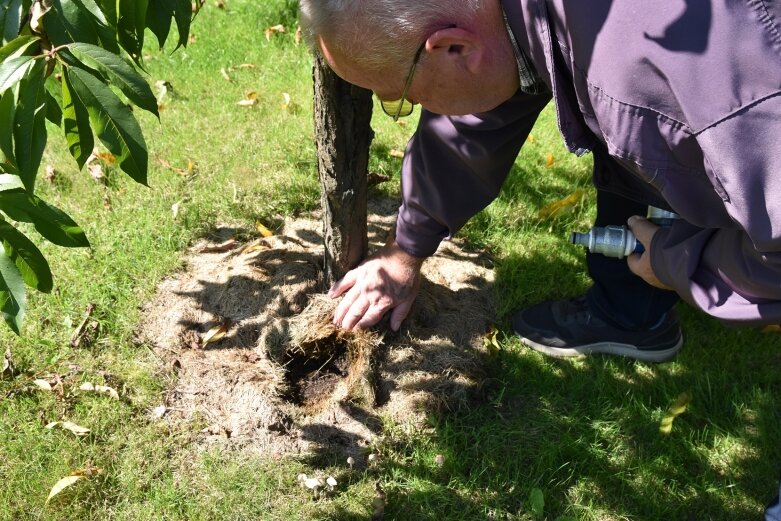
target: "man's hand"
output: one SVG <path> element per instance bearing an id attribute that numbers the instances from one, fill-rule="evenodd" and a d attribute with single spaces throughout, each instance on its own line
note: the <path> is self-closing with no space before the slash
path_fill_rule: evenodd
<path id="1" fill-rule="evenodd" d="M 329 290 L 328 296 L 334 298 L 346 294 L 335 310 L 333 323 L 348 330 L 355 328 L 366 329 L 376 324 L 388 310 L 392 310 L 390 325 L 393 330 L 397 331 L 408 314 L 418 293 L 421 278 L 420 273 L 423 259 L 406 254 L 393 240 L 384 246 L 360 265 L 349 272 Z"/>
<path id="2" fill-rule="evenodd" d="M 645 218 L 638 216 L 631 216 L 628 221 L 628 226 L 634 234 L 639 242 L 644 245 L 645 251 L 641 254 L 632 254 L 627 259 L 628 266 L 632 272 L 640 277 L 646 282 L 651 285 L 658 288 L 668 290 L 672 289 L 665 285 L 658 279 L 653 271 L 651 264 L 651 256 L 650 247 L 654 235 L 660 227 Z"/>

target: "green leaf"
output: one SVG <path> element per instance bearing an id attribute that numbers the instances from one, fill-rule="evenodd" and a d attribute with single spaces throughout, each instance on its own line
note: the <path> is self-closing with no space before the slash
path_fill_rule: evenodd
<path id="1" fill-rule="evenodd" d="M 142 52 L 144 37 L 144 32 L 146 25 L 146 13 L 148 4 L 148 0 L 116 0 L 117 4 L 117 25 L 118 37 L 120 44 L 130 55 L 134 62 L 142 66 Z"/>
<path id="2" fill-rule="evenodd" d="M 47 139 L 47 131 L 45 122 L 46 108 L 44 82 L 45 64 L 44 60 L 36 60 L 33 65 L 20 83 L 13 131 L 15 159 L 21 179 L 28 191 L 33 192 L 36 175 L 43 155 Z"/>
<path id="3" fill-rule="evenodd" d="M 96 44 L 99 42 L 98 34 L 91 16 L 89 12 L 80 8 L 79 4 L 71 0 L 53 0 L 53 8 L 60 20 L 70 41 L 73 42 L 86 42 Z"/>
<path id="4" fill-rule="evenodd" d="M 22 0 L 6 0 L 0 7 L 0 31 L 2 31 L 2 43 L 11 42 L 19 33 L 22 16 Z"/>
<path id="5" fill-rule="evenodd" d="M 170 0 L 158 0 L 152 2 L 149 6 L 147 12 L 146 25 L 157 38 L 161 50 L 164 46 L 170 31 L 173 13 L 173 7 Z"/>
<path id="6" fill-rule="evenodd" d="M 53 96 L 51 92 L 47 89 L 45 92 L 46 113 L 46 117 L 49 121 L 55 125 L 60 126 L 62 121 L 62 111 L 60 106 L 60 102 Z"/>
<path id="7" fill-rule="evenodd" d="M 148 155 L 146 145 L 139 125 L 129 108 L 105 85 L 98 79 L 86 72 L 77 68 L 69 68 L 66 72 L 75 94 L 87 109 L 92 126 L 103 144 L 116 156 L 123 171 L 139 183 L 146 184 Z"/>
<path id="8" fill-rule="evenodd" d="M 112 84 L 118 88 L 129 100 L 141 108 L 159 116 L 156 98 L 145 79 L 130 65 L 120 57 L 99 47 L 84 43 L 76 43 L 69 46 L 70 52 L 78 59 L 87 65 L 98 70 L 106 76 Z"/>
<path id="9" fill-rule="evenodd" d="M 13 149 L 13 129 L 14 123 L 16 102 L 13 90 L 8 90 L 0 98 L 0 164 L 4 171 L 18 175 L 18 170 L 16 166 L 16 161 Z"/>
<path id="10" fill-rule="evenodd" d="M 73 95 L 73 90 L 69 76 L 66 72 L 63 76 L 62 86 L 63 128 L 70 153 L 76 161 L 81 170 L 94 149 L 94 139 L 89 120 L 89 114 L 85 106 L 78 97 Z"/>
<path id="11" fill-rule="evenodd" d="M 26 35 L 24 36 L 20 36 L 11 41 L 0 49 L 0 62 L 10 58 L 33 54 L 39 49 L 35 44 L 40 41 L 40 38 L 36 36 Z"/>
<path id="12" fill-rule="evenodd" d="M 114 29 L 118 28 L 117 27 L 117 0 L 95 0 L 95 4 L 99 7 L 101 12 L 105 15 L 105 19 L 108 26 Z"/>
<path id="13" fill-rule="evenodd" d="M 16 334 L 20 334 L 21 329 L 26 307 L 26 290 L 21 273 L 13 261 L 6 253 L 0 244 L 0 309 L 6 322 Z"/>
<path id="14" fill-rule="evenodd" d="M 35 245 L 24 235 L 5 220 L 0 220 L 0 237 L 3 241 L 3 245 L 6 255 L 13 260 L 27 285 L 45 293 L 50 292 L 53 286 L 52 275 L 47 261 Z"/>
<path id="15" fill-rule="evenodd" d="M 0 192 L 4 191 L 13 190 L 19 191 L 20 190 L 24 190 L 24 186 L 18 176 L 10 174 L 0 174 Z"/>
<path id="16" fill-rule="evenodd" d="M 73 0 L 84 10 L 90 13 L 93 19 L 98 37 L 100 40 L 102 47 L 116 54 L 120 54 L 120 49 L 118 44 L 115 23 L 112 25 L 107 16 L 95 0 Z"/>
<path id="17" fill-rule="evenodd" d="M 187 45 L 192 17 L 192 5 L 190 0 L 174 0 L 175 4 L 174 9 L 174 14 L 177 26 L 179 37 L 177 47 L 182 46 L 186 47 Z"/>
<path id="18" fill-rule="evenodd" d="M 27 72 L 32 65 L 33 59 L 31 56 L 18 56 L 3 62 L 0 66 L 0 93 L 4 92 L 21 80 L 21 79 Z"/>
<path id="19" fill-rule="evenodd" d="M 530 492 L 529 499 L 530 506 L 533 514 L 536 518 L 542 518 L 544 511 L 544 495 L 541 489 L 537 488 L 533 488 Z"/>
<path id="20" fill-rule="evenodd" d="M 89 247 L 89 243 L 83 231 L 73 219 L 61 210 L 48 204 L 36 196 L 20 191 L 6 190 L 8 191 L 0 191 L 0 207 L 10 218 L 20 222 L 28 222 L 33 224 L 38 232 L 45 238 L 54 244 L 66 247 Z"/>

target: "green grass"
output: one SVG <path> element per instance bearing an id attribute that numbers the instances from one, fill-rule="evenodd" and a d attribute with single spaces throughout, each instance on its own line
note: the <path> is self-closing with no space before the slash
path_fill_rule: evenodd
<path id="1" fill-rule="evenodd" d="M 23 338 L 3 329 L 0 334 L 22 375 L 0 382 L 0 519 L 158 520 L 271 519 L 369 519 L 376 482 L 387 494 L 386 519 L 402 520 L 534 519 L 528 497 L 535 487 L 545 494 L 544 519 L 618 520 L 623 519 L 756 519 L 774 492 L 781 455 L 781 389 L 779 337 L 749 329 L 729 329 L 681 304 L 687 346 L 675 362 L 657 366 L 605 358 L 570 361 L 551 360 L 523 347 L 509 335 L 501 337 L 502 350 L 492 358 L 480 406 L 433 417 L 417 431 L 387 422 L 376 448 L 383 460 L 376 470 L 348 472 L 340 456 L 277 461 L 239 450 L 197 448 L 198 428 L 173 428 L 149 420 L 149 409 L 162 403 L 168 377 L 150 351 L 133 344 L 133 330 L 158 281 L 180 267 L 183 249 L 224 222 L 252 230 L 256 219 L 270 224 L 281 217 L 316 208 L 319 200 L 311 121 L 311 60 L 304 48 L 294 46 L 295 3 L 288 0 L 228 0 L 224 11 L 208 4 L 194 23 L 195 42 L 183 51 L 147 49 L 149 81 L 168 80 L 175 90 L 164 98 L 161 122 L 139 113 L 150 151 L 150 189 L 111 171 L 106 189 L 75 168 L 56 129 L 52 129 L 45 161 L 58 169 L 59 181 L 39 184 L 42 197 L 70 213 L 85 228 L 93 247 L 90 252 L 44 247 L 55 274 L 56 289 L 51 295 L 32 295 Z M 497 202 L 470 222 L 462 233 L 474 247 L 490 251 L 496 266 L 497 325 L 506 333 L 510 311 L 540 300 L 579 293 L 588 286 L 581 252 L 566 243 L 569 230 L 590 226 L 595 198 L 589 186 L 589 159 L 568 157 L 561 144 L 550 108 L 542 116 Z M 377 111 L 371 169 L 398 177 L 400 162 L 389 151 L 403 148 L 414 127 L 414 118 L 402 128 Z M 339 494 L 316 501 L 295 483 L 296 474 L 321 471 L 340 476 Z M 70 348 L 70 335 L 91 302 L 101 329 L 95 342 L 87 348 Z M 49 489 L 61 476 L 91 465 L 106 470 L 101 477 L 77 484 L 44 506 Z M 583 187 L 587 197 L 567 215 L 554 220 L 538 219 L 540 208 Z M 692 396 L 688 411 L 676 419 L 670 436 L 659 435 L 659 424 L 670 404 L 684 391 Z M 53 374 L 68 377 L 65 398 L 32 389 L 31 380 Z M 120 390 L 122 401 L 71 391 L 84 381 L 108 384 Z M 43 425 L 64 418 L 93 429 L 84 439 Z M 265 41 L 264 28 L 283 22 L 290 32 Z M 161 159 L 180 169 L 193 161 L 196 174 L 184 177 L 162 165 Z M 257 92 L 259 103 L 250 109 L 236 105 L 251 91 Z M 375 190 L 397 196 L 395 181 Z M 283 93 L 289 93 L 297 108 L 283 109 Z M 442 468 L 434 464 L 437 453 L 446 456 Z M 257 68 L 231 69 L 246 62 Z M 181 205 L 176 219 L 170 207 Z"/>

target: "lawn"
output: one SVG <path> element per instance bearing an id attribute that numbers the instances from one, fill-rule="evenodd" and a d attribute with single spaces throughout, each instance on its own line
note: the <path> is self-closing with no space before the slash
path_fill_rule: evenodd
<path id="1" fill-rule="evenodd" d="M 58 129 L 52 127 L 44 162 L 57 171 L 51 182 L 40 176 L 38 194 L 79 221 L 92 243 L 91 250 L 76 251 L 43 245 L 56 279 L 51 295 L 32 295 L 22 337 L 3 327 L 0 336 L 17 370 L 15 376 L 0 380 L 0 519 L 157 520 L 370 519 L 377 485 L 385 492 L 385 519 L 403 520 L 556 519 L 599 520 L 755 520 L 776 492 L 781 452 L 781 335 L 727 327 L 681 304 L 686 346 L 674 362 L 656 365 L 599 357 L 581 360 L 552 360 L 522 346 L 508 331 L 511 311 L 541 300 L 579 294 L 588 286 L 582 252 L 566 242 L 571 230 L 587 230 L 593 217 L 595 196 L 590 186 L 590 157 L 574 158 L 563 149 L 551 106 L 543 114 L 518 159 L 499 198 L 460 233 L 472 247 L 490 254 L 494 265 L 499 350 L 491 356 L 480 404 L 443 414 L 431 414 L 424 426 L 415 428 L 386 421 L 371 451 L 381 457 L 370 469 L 351 470 L 340 455 L 274 459 L 245 448 L 201 444 L 200 426 L 157 422 L 150 411 L 162 403 L 172 375 L 148 348 L 135 341 L 141 310 L 163 278 L 181 268 L 185 249 L 224 223 L 247 229 L 318 208 L 319 198 L 312 124 L 310 54 L 295 41 L 296 8 L 293 0 L 226 0 L 221 8 L 209 1 L 194 23 L 190 46 L 173 52 L 172 41 L 162 52 L 149 44 L 145 53 L 149 81 L 161 101 L 161 121 L 137 110 L 150 151 L 150 188 L 141 187 L 107 164 L 105 184 L 78 170 Z M 415 116 L 396 125 L 376 107 L 370 171 L 393 176 L 371 195 L 398 197 L 399 155 L 415 128 Z M 335 493 L 317 499 L 295 480 L 298 473 L 338 476 Z M 85 467 L 101 470 L 70 487 L 45 504 L 49 491 L 60 478 Z M 540 210 L 580 190 L 586 195 L 556 218 L 540 216 Z M 72 348 L 71 337 L 91 304 L 91 343 Z M 665 435 L 659 425 L 683 393 L 690 402 Z M 85 381 L 114 388 L 120 398 L 78 390 Z M 84 437 L 46 424 L 67 420 L 92 430 Z M 34 385 L 34 379 L 56 380 L 58 375 L 64 384 L 50 393 Z M 279 23 L 287 30 L 266 35 L 264 30 Z"/>

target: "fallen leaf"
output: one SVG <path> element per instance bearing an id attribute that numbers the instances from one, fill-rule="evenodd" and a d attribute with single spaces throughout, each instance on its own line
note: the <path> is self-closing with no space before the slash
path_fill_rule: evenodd
<path id="1" fill-rule="evenodd" d="M 245 98 L 239 101 L 238 105 L 247 107 L 256 105 L 258 103 L 257 92 L 251 91 L 246 94 Z"/>
<path id="2" fill-rule="evenodd" d="M 492 325 L 483 340 L 483 345 L 486 349 L 490 355 L 494 355 L 498 353 L 501 349 L 500 345 L 498 341 L 498 329 Z"/>
<path id="3" fill-rule="evenodd" d="M 585 190 L 579 189 L 564 198 L 549 204 L 545 206 L 538 211 L 538 219 L 551 219 L 560 217 L 565 214 L 578 204 L 585 195 Z"/>
<path id="4" fill-rule="evenodd" d="M 384 521 L 384 512 L 386 504 L 386 495 L 378 481 L 375 485 L 375 495 L 372 501 L 372 514 L 371 521 Z"/>
<path id="5" fill-rule="evenodd" d="M 781 325 L 768 325 L 761 329 L 762 333 L 781 333 Z"/>
<path id="6" fill-rule="evenodd" d="M 269 249 L 269 247 L 266 243 L 261 240 L 258 240 L 252 243 L 251 243 L 241 251 L 241 254 L 248 254 L 253 253 L 257 251 L 264 251 Z"/>
<path id="7" fill-rule="evenodd" d="M 536 141 L 535 137 L 531 134 L 529 134 L 526 141 L 529 143 L 533 143 Z"/>
<path id="8" fill-rule="evenodd" d="M 105 163 L 110 166 L 116 165 L 117 161 L 116 156 L 108 152 L 98 152 L 97 157 Z"/>
<path id="9" fill-rule="evenodd" d="M 161 104 L 166 96 L 169 92 L 173 92 L 173 86 L 169 81 L 165 80 L 158 80 L 155 84 L 158 90 L 157 97 L 156 97 L 158 104 Z"/>
<path id="10" fill-rule="evenodd" d="M 256 228 L 259 233 L 260 233 L 262 237 L 270 237 L 274 235 L 275 234 L 260 222 L 256 220 Z"/>
<path id="11" fill-rule="evenodd" d="M 49 423 L 44 427 L 48 429 L 52 429 L 58 426 L 64 429 L 69 431 L 77 436 L 85 436 L 91 432 L 90 429 L 83 427 L 69 421 L 56 421 Z"/>
<path id="12" fill-rule="evenodd" d="M 555 165 L 555 159 L 553 154 L 552 153 L 547 153 L 545 160 L 545 166 L 549 168 Z"/>
<path id="13" fill-rule="evenodd" d="M 96 162 L 92 162 L 87 165 L 88 172 L 94 180 L 103 185 L 107 184 L 106 176 L 104 174 L 102 165 Z"/>
<path id="14" fill-rule="evenodd" d="M 45 173 L 44 177 L 46 181 L 50 183 L 54 183 L 57 176 L 57 172 L 53 166 L 54 165 L 47 164 L 45 168 Z"/>
<path id="15" fill-rule="evenodd" d="M 53 389 L 50 383 L 46 380 L 41 379 L 37 379 L 33 381 L 34 386 L 35 385 L 42 390 L 47 391 L 53 391 Z"/>
<path id="16" fill-rule="evenodd" d="M 78 470 L 59 480 L 52 488 L 44 504 L 47 505 L 51 499 L 60 493 L 65 489 L 71 486 L 82 479 L 90 478 L 93 476 L 100 475 L 104 473 L 103 469 L 90 467 Z"/>
<path id="17" fill-rule="evenodd" d="M 536 518 L 540 518 L 543 516 L 545 503 L 544 499 L 544 495 L 541 489 L 535 487 L 530 491 L 529 498 L 530 507 L 532 512 Z"/>
<path id="18" fill-rule="evenodd" d="M 200 253 L 222 253 L 233 250 L 238 246 L 238 242 L 235 238 L 231 238 L 221 243 L 214 245 L 206 245 L 202 247 L 197 251 Z"/>
<path id="19" fill-rule="evenodd" d="M 660 426 L 660 432 L 663 434 L 669 434 L 671 433 L 673 421 L 684 412 L 685 412 L 690 401 L 691 401 L 691 397 L 689 393 L 685 392 L 680 394 L 674 403 L 670 407 L 667 412 L 667 414 L 662 420 Z"/>
<path id="20" fill-rule="evenodd" d="M 376 172 L 368 172 L 367 183 L 368 187 L 375 186 L 388 181 L 391 179 L 391 175 L 383 174 Z"/>
<path id="21" fill-rule="evenodd" d="M 85 475 L 71 475 L 63 478 L 58 481 L 52 488 L 46 500 L 45 505 L 48 504 L 51 499 L 60 493 L 66 488 L 71 486 L 80 480 L 85 479 Z"/>
<path id="22" fill-rule="evenodd" d="M 2 361 L 2 371 L 0 371 L 0 379 L 9 378 L 14 376 L 15 369 L 14 365 L 12 361 L 12 355 L 10 349 L 11 348 L 7 348 L 4 354 Z"/>
<path id="23" fill-rule="evenodd" d="M 217 342 L 224 338 L 227 333 L 229 329 L 231 324 L 229 319 L 222 319 L 217 325 L 213 327 L 203 336 L 202 341 L 202 345 L 205 346 L 211 343 Z"/>
<path id="24" fill-rule="evenodd" d="M 155 407 L 152 411 L 152 417 L 158 419 L 162 419 L 168 411 L 167 407 L 165 405 L 161 405 L 157 407 Z"/>
<path id="25" fill-rule="evenodd" d="M 256 65 L 251 63 L 243 63 L 233 67 L 233 68 L 238 69 L 252 69 L 256 68 Z"/>
<path id="26" fill-rule="evenodd" d="M 181 201 L 173 204 L 171 208 L 174 220 L 177 219 L 179 213 L 181 202 Z"/>
<path id="27" fill-rule="evenodd" d="M 79 388 L 80 390 L 88 392 L 94 392 L 107 395 L 114 399 L 119 399 L 119 395 L 117 391 L 109 386 L 99 385 L 95 385 L 90 382 L 84 382 Z"/>
<path id="28" fill-rule="evenodd" d="M 269 27 L 264 31 L 265 37 L 268 42 L 274 34 L 285 33 L 285 27 L 280 24 L 273 26 Z"/>
<path id="29" fill-rule="evenodd" d="M 295 43 L 297 46 L 301 44 L 302 38 L 302 30 L 300 26 L 298 26 L 295 33 L 294 38 Z"/>
<path id="30" fill-rule="evenodd" d="M 231 81 L 232 81 L 225 68 L 221 68 L 220 71 L 220 73 L 225 80 L 230 82 Z"/>
<path id="31" fill-rule="evenodd" d="M 219 9 L 223 9 L 225 8 L 225 4 L 224 0 L 215 0 L 214 5 Z"/>
<path id="32" fill-rule="evenodd" d="M 389 153 L 391 157 L 399 158 L 403 158 L 404 156 L 404 152 L 400 150 L 396 149 L 391 149 Z"/>

